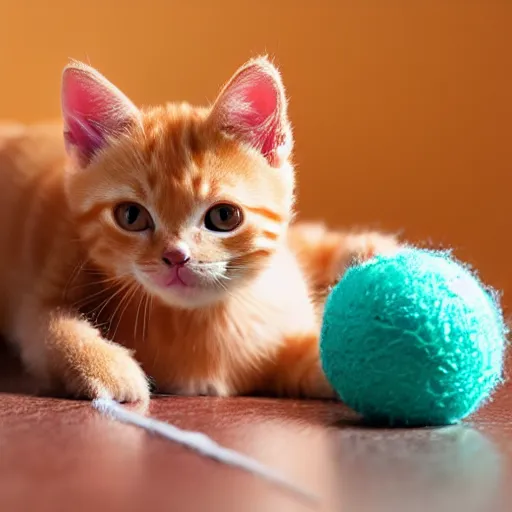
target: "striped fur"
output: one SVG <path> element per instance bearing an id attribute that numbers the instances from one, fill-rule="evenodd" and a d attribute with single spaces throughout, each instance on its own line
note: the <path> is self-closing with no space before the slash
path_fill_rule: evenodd
<path id="1" fill-rule="evenodd" d="M 291 225 L 294 200 L 294 174 L 290 156 L 292 144 L 283 89 L 278 72 L 265 58 L 248 62 L 234 77 L 244 77 L 243 85 L 228 83 L 212 108 L 196 108 L 186 104 L 171 104 L 140 110 L 94 70 L 76 63 L 69 69 L 100 87 L 105 102 L 115 98 L 116 118 L 103 122 L 104 111 L 97 114 L 93 144 L 88 145 L 89 134 L 74 116 L 72 103 L 65 103 L 66 154 L 58 125 L 26 127 L 4 125 L 0 130 L 0 207 L 4 222 L 0 231 L 0 326 L 5 337 L 17 347 L 24 363 L 38 378 L 43 389 L 89 398 L 108 396 L 123 401 L 149 398 L 146 375 L 151 377 L 160 391 L 191 395 L 198 394 L 228 395 L 261 393 L 286 396 L 333 397 L 318 362 L 318 333 L 324 293 L 353 258 L 365 258 L 376 252 L 395 250 L 395 239 L 378 233 L 351 234 L 332 232 L 318 225 Z M 163 272 L 162 253 L 170 244 L 185 243 L 192 255 L 188 265 L 200 285 L 189 294 L 156 285 L 153 278 Z M 260 121 L 245 110 L 237 117 L 226 110 L 240 108 L 240 88 L 264 73 L 263 94 L 279 93 L 270 122 L 257 128 L 257 142 L 245 126 L 238 130 L 236 123 Z M 218 202 L 236 203 L 243 212 L 243 224 L 232 232 L 219 234 L 203 228 L 204 211 Z M 121 202 L 139 202 L 152 216 L 155 228 L 152 232 L 134 233 L 121 230 L 114 221 L 113 209 Z"/>

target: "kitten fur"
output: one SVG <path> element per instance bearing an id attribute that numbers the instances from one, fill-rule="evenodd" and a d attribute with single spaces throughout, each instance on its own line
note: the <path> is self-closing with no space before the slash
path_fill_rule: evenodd
<path id="1" fill-rule="evenodd" d="M 42 391 L 86 398 L 110 397 L 122 402 L 149 399 L 148 375 L 161 393 L 227 395 L 262 393 L 272 395 L 321 398 L 334 396 L 320 368 L 318 344 L 323 298 L 349 262 L 397 249 L 395 237 L 373 232 L 355 234 L 329 231 L 320 224 L 291 224 L 294 199 L 294 174 L 291 158 L 293 140 L 287 113 L 287 101 L 279 72 L 265 57 L 246 62 L 223 88 L 214 104 L 206 109 L 175 103 L 140 109 L 93 68 L 74 62 L 64 69 L 62 80 L 63 142 L 61 125 L 24 126 L 11 123 L 0 124 L 0 211 L 4 220 L 0 233 L 0 330 L 6 339 L 17 348 L 25 368 L 36 377 Z"/>

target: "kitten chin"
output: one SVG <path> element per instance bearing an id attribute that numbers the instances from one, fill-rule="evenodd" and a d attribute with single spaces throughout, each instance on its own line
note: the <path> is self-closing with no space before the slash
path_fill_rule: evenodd
<path id="1" fill-rule="evenodd" d="M 149 399 L 148 375 L 155 380 L 157 388 L 178 393 L 228 395 L 262 393 L 271 395 L 319 398 L 334 397 L 320 366 L 318 342 L 321 313 L 326 293 L 351 262 L 399 247 L 393 237 L 377 233 L 350 234 L 297 224 L 288 230 L 293 211 L 295 179 L 291 159 L 293 143 L 285 90 L 278 70 L 265 58 L 256 58 L 243 65 L 221 90 L 214 104 L 203 109 L 179 103 L 140 109 L 94 68 L 74 62 L 64 70 L 62 81 L 63 138 L 53 127 L 3 127 L 0 131 L 0 246 L 0 333 L 18 348 L 24 365 L 49 391 L 90 398 L 107 396 L 123 402 Z"/>

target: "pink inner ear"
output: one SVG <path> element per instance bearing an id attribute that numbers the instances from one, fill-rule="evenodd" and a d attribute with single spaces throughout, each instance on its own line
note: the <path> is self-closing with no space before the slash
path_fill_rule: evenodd
<path id="1" fill-rule="evenodd" d="M 278 92 L 269 76 L 248 73 L 247 78 L 242 77 L 240 82 L 233 92 L 233 96 L 235 100 L 242 100 L 247 107 L 247 111 L 240 111 L 241 120 L 249 126 L 254 127 L 258 127 L 265 123 L 266 120 L 270 118 L 276 113 L 278 104 Z M 235 107 L 234 115 L 238 115 Z"/>
<path id="2" fill-rule="evenodd" d="M 71 146 L 77 146 L 84 155 L 89 157 L 103 145 L 104 139 L 100 131 L 94 128 L 94 123 L 95 111 L 93 107 L 91 99 L 80 85 L 77 80 L 66 80 L 63 92 L 63 108 L 66 127 L 64 134 L 66 145 Z"/>
<path id="3" fill-rule="evenodd" d="M 283 87 L 276 71 L 268 61 L 252 63 L 239 72 L 226 87 L 217 101 L 215 111 L 220 111 L 222 128 L 248 143 L 263 154 L 272 165 L 279 165 L 279 148 L 285 145 L 287 136 L 291 137 L 286 116 L 286 102 Z"/>
<path id="4" fill-rule="evenodd" d="M 77 157 L 80 165 L 86 165 L 94 154 L 105 145 L 106 138 L 120 133 L 134 117 L 137 111 L 134 105 L 118 90 L 98 73 L 92 69 L 85 67 L 69 67 L 64 71 L 62 86 L 62 107 L 65 126 L 64 134 L 67 150 Z"/>

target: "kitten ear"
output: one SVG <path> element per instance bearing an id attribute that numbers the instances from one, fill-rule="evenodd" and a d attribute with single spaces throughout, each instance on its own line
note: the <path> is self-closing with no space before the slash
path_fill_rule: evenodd
<path id="1" fill-rule="evenodd" d="M 72 63 L 64 69 L 62 79 L 62 89 L 61 96 L 64 125 L 64 134 L 67 151 L 78 163 L 82 168 L 86 166 L 96 152 L 104 147 L 108 138 L 120 135 L 130 124 L 138 121 L 140 113 L 133 103 L 119 90 L 98 72 L 92 68 L 82 63 Z"/>
<path id="2" fill-rule="evenodd" d="M 291 129 L 287 115 L 287 101 L 283 84 L 279 72 L 265 56 L 250 61 L 240 68 L 222 90 L 213 107 L 211 115 L 214 121 L 220 129 L 236 137 L 261 152 L 272 166 L 278 167 L 289 158 L 293 145 Z"/>

